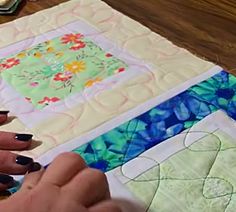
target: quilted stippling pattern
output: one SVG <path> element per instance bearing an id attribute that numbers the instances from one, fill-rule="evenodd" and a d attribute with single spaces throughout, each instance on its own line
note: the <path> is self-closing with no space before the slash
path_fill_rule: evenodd
<path id="1" fill-rule="evenodd" d="M 11 109 L 12 115 L 18 117 L 0 128 L 1 130 L 33 133 L 35 141 L 31 150 L 21 153 L 42 161 L 43 157 L 51 163 L 51 153 L 62 145 L 68 147 L 71 142 L 79 140 L 73 148 L 78 147 L 74 151 L 81 154 L 90 166 L 106 172 L 110 171 L 107 175 L 123 168 L 154 148 L 167 144 L 169 140 L 186 132 L 221 109 L 234 119 L 236 118 L 235 100 L 236 96 L 235 77 L 223 72 L 203 81 L 220 70 L 212 72 L 213 64 L 196 57 L 185 50 L 174 45 L 166 39 L 111 8 L 100 0 L 73 0 L 56 7 L 35 14 L 0 26 L 0 61 L 1 65 L 0 98 L 1 107 Z M 220 166 L 215 169 L 209 169 L 209 165 L 220 164 L 219 162 L 213 163 L 227 149 L 219 148 L 226 143 L 213 140 L 210 147 L 204 144 L 187 146 L 183 152 L 161 164 L 155 160 L 151 160 L 156 165 L 147 170 L 149 163 L 143 165 L 147 169 L 140 170 L 142 163 L 133 168 L 143 172 L 138 176 L 132 177 L 126 182 L 131 191 L 139 197 L 151 209 L 157 206 L 170 210 L 178 208 L 188 211 L 188 209 L 207 211 L 212 206 L 214 212 L 226 208 L 230 198 L 234 198 L 231 185 L 236 181 L 229 177 L 229 172 L 220 172 Z M 158 104 L 149 111 L 130 120 L 125 118 L 123 124 L 100 136 L 89 140 L 89 135 L 82 146 L 81 139 L 118 117 L 127 113 L 131 113 L 142 104 L 151 99 L 158 99 Z M 175 198 L 168 198 L 164 195 L 178 197 L 182 207 L 175 203 Z M 164 96 L 176 91 L 177 95 L 168 99 Z M 205 171 L 217 171 L 208 177 Z M 186 166 L 179 164 L 178 161 L 188 161 Z M 79 22 L 79 27 L 69 28 L 74 24 Z M 168 177 L 178 179 L 169 183 Z M 158 189 L 165 194 L 155 193 Z M 164 172 L 160 171 L 159 167 L 164 167 Z M 183 179 L 187 179 L 184 183 L 178 183 Z M 197 81 L 202 83 L 192 86 Z M 112 192 L 120 189 L 112 188 Z M 192 191 L 196 192 L 192 195 L 188 195 Z M 136 171 L 131 168 L 132 174 Z M 226 160 L 230 164 L 234 164 L 230 161 Z M 220 196 L 224 197 L 218 201 Z"/>
<path id="2" fill-rule="evenodd" d="M 7 58 L 8 46 L 17 42 L 29 39 L 23 46 L 23 50 L 32 47 L 37 36 L 41 35 L 75 21 L 84 21 L 98 30 L 97 36 L 103 36 L 107 38 L 117 46 L 135 57 L 139 60 L 147 64 L 152 64 L 151 72 L 146 72 L 123 83 L 116 87 L 109 90 L 101 89 L 95 97 L 75 106 L 71 108 L 71 102 L 65 102 L 63 111 L 57 112 L 44 111 L 37 115 L 45 119 L 36 125 L 25 126 L 17 119 L 7 125 L 1 127 L 2 130 L 15 131 L 29 131 L 34 134 L 36 139 L 44 142 L 32 150 L 21 153 L 36 158 L 53 148 L 85 133 L 138 105 L 143 102 L 161 94 L 182 83 L 205 72 L 215 65 L 196 57 L 185 50 L 174 45 L 164 38 L 145 27 L 113 9 L 103 2 L 99 0 L 73 0 L 49 9 L 0 26 L 0 47 L 4 49 L 4 54 L 0 51 L 0 58 Z M 34 108 L 22 111 L 17 110 L 18 114 L 12 114 L 25 120 L 35 117 L 34 112 Z M 45 104 L 57 101 L 53 95 L 46 98 L 41 98 Z M 3 108 L 8 108 L 8 104 L 12 101 L 2 101 L 1 103 Z M 134 64 L 139 71 L 140 68 L 135 61 Z M 58 75 L 58 80 L 65 77 L 62 75 Z M 1 92 L 5 93 L 2 83 Z M 38 86 L 33 81 L 32 86 Z"/>
<path id="3" fill-rule="evenodd" d="M 190 146 L 186 145 L 184 149 L 174 154 L 163 162 L 159 164 L 156 160 L 156 165 L 151 168 L 137 177 L 128 181 L 126 185 L 135 195 L 145 203 L 147 211 L 154 211 L 158 210 L 163 212 L 176 210 L 181 211 L 192 211 L 215 212 L 234 211 L 235 203 L 235 188 L 236 184 L 235 175 L 235 159 L 236 145 L 234 139 L 229 135 L 218 129 L 213 132 L 207 132 L 207 130 L 201 129 L 202 137 Z M 186 140 L 176 139 L 179 142 L 186 142 L 188 135 L 200 133 L 195 131 L 186 133 Z M 145 162 L 140 159 L 140 163 Z"/>

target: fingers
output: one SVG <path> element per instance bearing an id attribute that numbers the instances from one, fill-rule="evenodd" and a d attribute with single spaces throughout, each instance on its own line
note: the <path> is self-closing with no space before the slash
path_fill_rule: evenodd
<path id="1" fill-rule="evenodd" d="M 105 201 L 103 202 L 102 202 L 89 208 L 89 212 L 105 212 L 103 211 L 108 212 L 122 212 L 121 208 L 114 202 L 112 201 Z"/>
<path id="2" fill-rule="evenodd" d="M 4 191 L 9 188 L 13 186 L 14 185 L 14 181 L 13 177 L 7 175 L 2 173 L 0 173 L 0 191 Z"/>
<path id="3" fill-rule="evenodd" d="M 68 182 L 79 172 L 85 168 L 86 168 L 86 165 L 84 161 L 78 154 L 72 153 L 63 153 L 57 157 L 47 169 L 41 180 L 42 183 L 49 183 L 60 187 L 64 185 Z"/>
<path id="4" fill-rule="evenodd" d="M 29 166 L 33 161 L 31 158 L 26 157 L 14 154 L 10 152 L 6 151 L 0 151 L 0 191 L 3 191 L 13 186 L 14 184 L 14 179 L 10 176 L 6 174 L 23 174 L 28 170 Z M 32 135 L 18 134 L 11 133 L 5 132 L 0 132 L 0 149 L 9 150 L 20 150 L 25 149 L 29 147 L 31 143 Z M 0 111 L 0 124 L 2 124 L 7 121 L 9 111 Z"/>
<path id="5" fill-rule="evenodd" d="M 93 205 L 100 201 L 105 200 L 110 198 L 109 188 L 107 180 L 105 174 L 97 170 L 93 169 L 86 168 L 76 175 L 63 189 L 63 191 L 71 196 L 71 199 L 73 199 L 77 201 L 86 207 Z"/>
<path id="6" fill-rule="evenodd" d="M 13 175 L 20 174 L 25 174 L 28 170 L 30 166 L 33 162 L 33 159 L 31 158 L 15 154 L 11 152 L 7 151 L 1 151 L 0 149 L 0 172 L 7 174 L 15 174 Z"/>
<path id="7" fill-rule="evenodd" d="M 9 116 L 7 116 L 9 112 L 10 111 L 0 111 L 0 124 L 2 124 L 6 122 L 7 121 L 7 117 Z"/>
<path id="8" fill-rule="evenodd" d="M 80 204 L 79 203 L 74 201 L 70 199 L 69 200 L 66 194 L 62 194 L 61 198 L 57 202 L 55 208 L 53 208 L 53 211 L 58 212 L 88 212 L 88 210 Z"/>
<path id="9" fill-rule="evenodd" d="M 0 132 L 0 149 L 3 150 L 21 150 L 26 149 L 31 145 L 32 137 L 34 137 L 30 134 L 18 134 L 7 132 Z M 2 124 L 7 121 L 9 111 L 0 111 L 0 124 Z"/>
<path id="10" fill-rule="evenodd" d="M 45 171 L 45 169 L 38 163 L 33 163 L 29 169 L 28 173 L 25 175 L 23 183 L 20 190 L 21 192 L 28 191 L 34 188 L 40 181 Z"/>
<path id="11" fill-rule="evenodd" d="M 33 136 L 30 134 L 18 134 L 7 132 L 0 132 L 0 149 L 3 150 L 21 150 L 26 149 L 31 145 L 32 139 Z"/>

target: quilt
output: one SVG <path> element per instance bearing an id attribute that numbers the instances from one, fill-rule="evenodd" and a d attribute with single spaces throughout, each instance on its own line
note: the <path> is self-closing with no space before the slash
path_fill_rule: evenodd
<path id="1" fill-rule="evenodd" d="M 100 0 L 72 0 L 57 6 L 0 26 L 0 68 L 0 107 L 9 110 L 13 119 L 5 125 L 0 127 L 2 131 L 28 132 L 34 134 L 34 141 L 31 149 L 20 153 L 31 157 L 46 166 L 61 152 L 72 151 L 81 155 L 90 167 L 97 168 L 107 174 L 113 197 L 124 198 L 140 206 L 141 211 L 232 211 L 236 205 L 235 192 L 235 156 L 236 78 L 226 72 L 222 68 L 195 56 L 126 16 L 116 11 Z"/>

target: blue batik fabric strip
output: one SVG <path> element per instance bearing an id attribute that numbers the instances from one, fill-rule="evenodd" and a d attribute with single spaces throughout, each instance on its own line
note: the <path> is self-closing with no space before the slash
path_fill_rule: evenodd
<path id="1" fill-rule="evenodd" d="M 124 164 L 154 146 L 180 133 L 185 130 L 190 128 L 195 124 L 210 114 L 220 109 L 225 111 L 228 115 L 234 119 L 236 119 L 236 109 L 235 105 L 236 101 L 236 78 L 233 76 L 223 71 L 214 76 L 194 86 L 174 97 L 157 106 L 143 114 L 100 136 L 88 143 L 74 150 L 74 152 L 79 153 L 86 161 L 90 167 L 96 168 L 106 172 Z"/>

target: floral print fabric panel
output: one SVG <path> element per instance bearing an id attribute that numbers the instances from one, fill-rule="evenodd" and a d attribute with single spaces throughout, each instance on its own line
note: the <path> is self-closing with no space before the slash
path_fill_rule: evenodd
<path id="1" fill-rule="evenodd" d="M 0 59 L 0 69 L 2 78 L 6 81 L 20 93 L 37 108 L 39 109 L 58 101 L 65 99 L 68 95 L 83 91 L 85 89 L 109 77 L 118 73 L 123 72 L 127 69 L 128 65 L 111 54 L 105 51 L 89 39 L 79 33 L 67 34 L 39 44 L 16 55 L 12 55 L 7 58 Z"/>
<path id="2" fill-rule="evenodd" d="M 227 112 L 232 118 L 236 118 L 236 109 L 234 101 L 236 97 L 236 78 L 226 72 L 222 72 L 201 83 L 190 88 L 184 92 L 157 106 L 149 111 L 93 140 L 93 141 L 80 147 L 73 151 L 82 155 L 82 156 L 91 167 L 97 168 L 105 172 L 113 169 L 131 160 L 152 147 L 165 140 L 174 136 L 191 127 L 196 123 L 217 110 L 221 109 Z"/>

